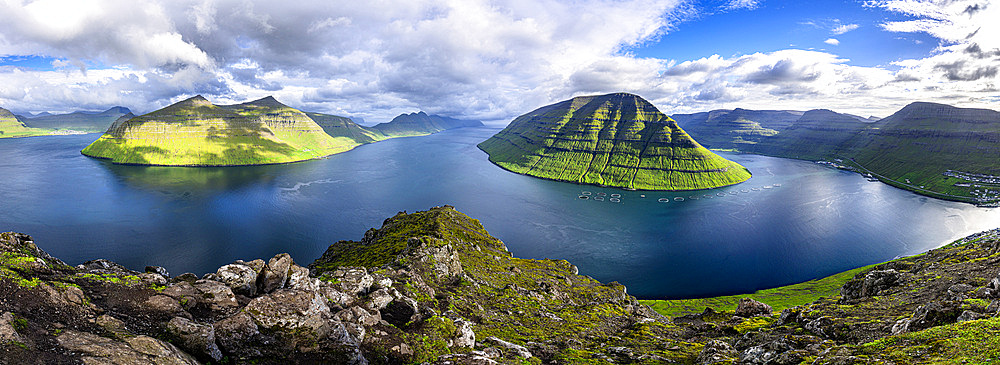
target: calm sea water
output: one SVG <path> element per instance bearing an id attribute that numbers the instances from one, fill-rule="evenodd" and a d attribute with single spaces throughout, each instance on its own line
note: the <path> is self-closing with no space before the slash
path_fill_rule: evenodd
<path id="1" fill-rule="evenodd" d="M 631 294 L 647 298 L 672 298 L 740 293 L 816 278 L 855 267 L 928 250 L 960 236 L 1000 226 L 1000 210 L 930 199 L 809 162 L 750 155 L 724 155 L 751 169 L 753 179 L 733 187 L 685 193 L 632 192 L 548 181 L 510 173 L 492 165 L 475 145 L 499 130 L 488 128 L 465 128 L 423 137 L 388 140 L 320 160 L 285 165 L 219 168 L 184 168 L 120 166 L 82 156 L 78 151 L 97 138 L 98 134 L 0 140 L 0 230 L 30 233 L 41 248 L 71 264 L 102 257 L 140 271 L 145 265 L 164 265 L 173 275 L 185 272 L 205 273 L 237 259 L 267 258 L 288 251 L 299 264 L 307 265 L 335 241 L 360 239 L 363 233 L 399 211 L 413 211 L 448 204 L 479 220 L 518 257 L 566 259 L 580 267 L 581 274 L 625 284 Z M 604 201 L 578 198 L 587 191 L 593 198 L 604 192 Z M 610 202 L 611 194 L 621 194 L 620 202 Z"/>

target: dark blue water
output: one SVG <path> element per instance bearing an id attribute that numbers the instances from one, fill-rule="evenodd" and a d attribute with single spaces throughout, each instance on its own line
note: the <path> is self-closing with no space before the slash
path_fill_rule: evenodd
<path id="1" fill-rule="evenodd" d="M 384 141 L 320 160 L 285 165 L 220 168 L 183 168 L 120 166 L 82 156 L 79 151 L 99 135 L 0 139 L 0 230 L 30 233 L 41 248 L 71 264 L 104 257 L 138 270 L 147 265 L 162 265 L 175 274 L 186 272 L 204 273 L 237 259 L 265 258 L 288 251 L 300 265 L 309 263 L 337 240 L 359 239 L 367 229 L 400 211 L 416 211 L 446 203 L 479 220 L 518 257 L 566 259 L 579 266 L 582 274 L 626 284 L 631 294 L 646 297 L 683 297 L 738 293 L 806 280 L 864 265 L 924 251 L 964 235 L 1000 226 L 1000 210 L 930 199 L 808 162 L 750 155 L 725 155 L 749 168 L 755 176 L 746 183 L 722 189 L 684 193 L 631 192 L 547 181 L 510 173 L 492 165 L 475 145 L 499 130 L 485 128 L 466 128 L 427 136 Z M 608 194 L 603 202 L 577 198 L 585 191 Z M 620 203 L 610 203 L 610 194 L 622 194 Z"/>

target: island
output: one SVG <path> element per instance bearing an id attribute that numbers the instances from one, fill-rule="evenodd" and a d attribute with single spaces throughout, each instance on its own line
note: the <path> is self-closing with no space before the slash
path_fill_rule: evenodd
<path id="1" fill-rule="evenodd" d="M 639 96 L 626 93 L 616 93 L 598 96 L 584 96 L 542 107 L 516 118 L 505 129 L 477 146 L 489 155 L 489 160 L 499 166 L 512 172 L 553 180 L 639 190 L 690 190 L 714 188 L 736 184 L 748 180 L 752 175 L 745 167 L 721 157 L 703 147 L 678 126 L 674 120 L 662 113 L 653 105 Z"/>
<path id="2" fill-rule="evenodd" d="M 82 151 L 83 155 L 104 159 L 120 164 L 177 166 L 228 166 L 273 164 L 295 162 L 319 158 L 350 150 L 360 145 L 395 137 L 432 134 L 444 130 L 436 125 L 414 125 L 396 129 L 405 130 L 405 134 L 389 134 L 376 127 L 369 129 L 358 125 L 348 118 L 317 113 L 307 113 L 283 104 L 271 97 L 234 105 L 215 105 L 199 95 L 147 114 L 129 118 L 120 118 L 98 139 Z M 479 122 L 469 122 L 458 126 L 469 126 Z M 397 126 L 391 122 L 386 126 Z"/>

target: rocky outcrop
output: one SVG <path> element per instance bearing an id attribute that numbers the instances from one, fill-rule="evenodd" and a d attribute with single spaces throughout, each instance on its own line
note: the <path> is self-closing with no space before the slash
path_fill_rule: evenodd
<path id="1" fill-rule="evenodd" d="M 920 363 L 944 358 L 973 363 L 988 363 L 990 354 L 976 349 L 1000 347 L 1000 296 L 994 291 L 1000 259 L 1000 241 L 991 239 L 943 248 L 918 256 L 885 263 L 859 273 L 841 289 L 842 294 L 773 313 L 769 305 L 750 299 L 741 300 L 735 311 L 706 311 L 668 320 L 642 305 L 617 283 L 604 284 L 576 273 L 576 267 L 563 260 L 530 260 L 515 258 L 476 221 L 447 206 L 388 218 L 380 229 L 369 230 L 361 241 L 339 241 L 306 268 L 284 253 L 267 260 L 235 261 L 201 277 L 187 272 L 170 278 L 165 270 L 150 269 L 140 273 L 102 259 L 72 267 L 45 253 L 26 235 L 0 232 L 0 363 L 117 363 L 192 364 L 200 362 L 275 364 L 295 363 L 384 364 L 630 363 L 635 364 L 687 363 L 794 364 L 805 362 L 843 364 L 866 362 Z"/>
<path id="2" fill-rule="evenodd" d="M 649 333 L 667 334 L 666 319 L 640 305 L 619 284 L 606 285 L 575 274 L 575 267 L 564 261 L 515 259 L 475 221 L 446 206 L 424 212 L 400 214 L 385 221 L 383 228 L 370 231 L 361 242 L 339 242 L 308 268 L 297 265 L 287 253 L 266 260 L 236 261 L 200 278 L 187 272 L 171 278 L 165 270 L 150 267 L 141 274 L 106 260 L 93 260 L 72 268 L 38 249 L 27 235 L 5 233 L 0 239 L 0 250 L 19 258 L 3 263 L 8 270 L 0 283 L 1 339 L 8 343 L 9 358 L 25 360 L 48 356 L 48 362 L 192 363 L 196 362 L 386 364 L 449 361 L 453 363 L 502 363 L 536 357 L 548 361 L 606 346 L 619 355 L 667 357 L 655 349 L 632 349 L 628 343 Z M 679 341 L 678 345 L 694 353 L 695 345 Z M 534 334 L 527 338 L 510 328 Z M 610 333 L 621 339 L 608 340 Z M 25 326 L 3 325 L 24 322 Z"/>

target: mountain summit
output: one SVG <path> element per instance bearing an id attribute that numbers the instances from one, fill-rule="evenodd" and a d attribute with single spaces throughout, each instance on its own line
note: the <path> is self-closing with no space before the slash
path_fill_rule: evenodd
<path id="1" fill-rule="evenodd" d="M 641 97 L 626 92 L 596 96 L 585 96 L 542 107 L 517 118 L 503 130 L 479 145 L 494 163 L 507 170 L 536 177 L 562 181 L 646 190 L 688 190 L 712 188 L 740 183 L 750 178 L 750 172 L 742 166 L 719 156 L 698 144 L 669 117 Z"/>

